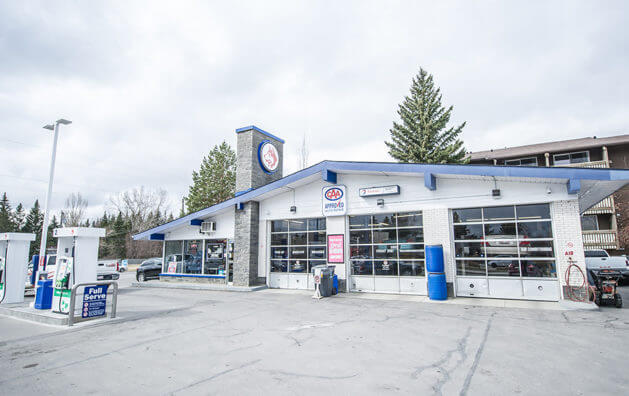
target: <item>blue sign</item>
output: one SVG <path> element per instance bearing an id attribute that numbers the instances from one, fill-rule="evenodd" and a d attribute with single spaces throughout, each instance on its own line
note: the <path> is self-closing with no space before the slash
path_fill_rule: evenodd
<path id="1" fill-rule="evenodd" d="M 85 286 L 84 292 L 82 310 L 82 318 L 89 318 L 93 317 L 104 316 L 106 312 L 106 305 L 108 285 L 99 285 L 97 286 Z"/>

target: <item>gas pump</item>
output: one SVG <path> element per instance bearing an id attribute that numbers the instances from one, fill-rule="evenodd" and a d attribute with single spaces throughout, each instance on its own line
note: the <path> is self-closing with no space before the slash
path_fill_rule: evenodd
<path id="1" fill-rule="evenodd" d="M 53 291 L 52 308 L 53 312 L 68 314 L 69 310 L 71 291 L 71 287 L 74 283 L 74 272 L 73 257 L 59 257 L 57 260 L 56 271 L 53 280 Z"/>
<path id="2" fill-rule="evenodd" d="M 65 314 L 69 312 L 71 292 L 72 288 L 75 284 L 93 282 L 97 282 L 97 266 L 99 238 L 105 236 L 105 229 L 86 227 L 55 228 L 52 235 L 57 238 L 57 250 L 55 270 L 53 281 L 53 295 L 51 308 L 53 312 Z"/>
<path id="3" fill-rule="evenodd" d="M 28 261 L 28 255 L 30 248 L 30 242 L 35 239 L 35 235 L 27 233 L 0 233 L 0 303 L 4 304 L 24 302 L 24 294 Z"/>

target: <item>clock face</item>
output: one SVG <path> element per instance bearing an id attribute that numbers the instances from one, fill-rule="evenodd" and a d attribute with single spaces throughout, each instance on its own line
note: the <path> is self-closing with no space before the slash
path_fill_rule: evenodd
<path id="1" fill-rule="evenodd" d="M 260 162 L 262 166 L 266 171 L 270 172 L 274 172 L 278 169 L 279 163 L 279 153 L 276 147 L 272 143 L 268 142 L 264 142 L 261 146 L 259 150 L 259 156 Z"/>

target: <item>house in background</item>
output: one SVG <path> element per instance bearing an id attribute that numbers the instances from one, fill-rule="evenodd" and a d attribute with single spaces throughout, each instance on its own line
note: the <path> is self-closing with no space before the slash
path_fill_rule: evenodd
<path id="1" fill-rule="evenodd" d="M 470 164 L 504 165 L 513 166 L 572 167 L 601 168 L 616 168 L 629 169 L 629 134 L 602 138 L 592 137 L 527 145 L 523 146 L 475 152 L 469 154 Z M 625 227 L 629 228 L 629 188 L 625 187 L 614 194 L 606 198 L 583 214 L 581 219 L 583 234 L 584 249 L 626 250 L 629 246 L 629 237 L 625 236 L 626 232 L 621 232 Z"/>

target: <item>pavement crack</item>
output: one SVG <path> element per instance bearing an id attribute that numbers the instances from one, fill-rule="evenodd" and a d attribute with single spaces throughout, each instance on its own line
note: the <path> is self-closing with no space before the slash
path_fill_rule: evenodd
<path id="1" fill-rule="evenodd" d="M 224 370 L 215 374 L 211 376 L 192 383 L 183 387 L 177 389 L 170 392 L 169 395 L 173 395 L 176 393 L 193 387 L 213 380 L 223 375 L 228 374 L 235 371 L 240 370 L 258 363 L 263 359 L 257 359 L 252 361 L 244 363 L 239 366 Z"/>
<path id="2" fill-rule="evenodd" d="M 356 373 L 351 375 L 339 376 L 328 376 L 320 375 L 304 374 L 279 370 L 260 370 L 262 371 L 277 375 L 277 374 L 287 376 L 303 378 L 325 379 L 330 380 L 341 380 L 353 378 L 359 375 Z"/>
<path id="3" fill-rule="evenodd" d="M 488 336 L 492 323 L 495 312 L 494 312 L 489 319 L 486 326 L 484 333 L 483 338 L 475 355 L 472 365 L 469 370 L 460 393 L 460 396 L 467 395 L 471 382 L 477 368 L 488 338 Z"/>
<path id="4" fill-rule="evenodd" d="M 467 359 L 466 347 L 471 333 L 471 327 L 468 328 L 464 336 L 458 340 L 456 348 L 446 351 L 445 355 L 440 359 L 432 364 L 418 367 L 415 370 L 411 375 L 413 379 L 417 379 L 426 369 L 435 369 L 440 375 L 439 380 L 433 385 L 433 389 L 437 395 L 442 395 L 442 388 L 451 378 L 451 373 L 458 369 L 461 364 Z M 450 363 L 452 358 L 456 353 L 459 356 L 454 365 L 450 370 L 446 366 Z"/>

